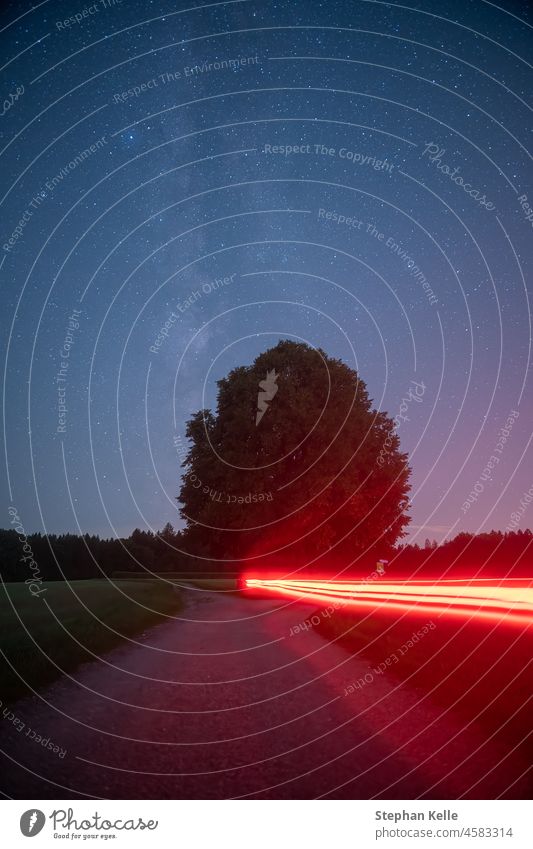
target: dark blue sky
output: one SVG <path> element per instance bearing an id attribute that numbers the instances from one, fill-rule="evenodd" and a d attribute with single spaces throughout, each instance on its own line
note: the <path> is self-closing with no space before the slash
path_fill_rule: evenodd
<path id="1" fill-rule="evenodd" d="M 31 9 L 24 3 L 7 4 L 2 15 L 1 218 L 2 355 L 6 364 L 4 526 L 8 525 L 7 504 L 14 503 L 27 530 L 84 530 L 110 536 L 171 521 L 178 527 L 179 459 L 174 445 L 192 411 L 215 404 L 216 380 L 283 338 L 303 340 L 357 367 L 376 406 L 396 416 L 413 380 L 425 387 L 421 402 L 412 402 L 398 432 L 413 467 L 412 536 L 438 538 L 462 530 L 505 528 L 533 481 L 531 439 L 530 317 L 533 189 L 531 159 L 531 15 L 528 3 L 422 2 L 420 7 L 378 2 L 232 2 L 203 5 L 137 1 L 83 3 L 48 0 Z"/>

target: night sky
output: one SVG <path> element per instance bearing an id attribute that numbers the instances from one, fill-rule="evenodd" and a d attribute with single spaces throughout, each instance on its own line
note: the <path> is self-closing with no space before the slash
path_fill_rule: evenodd
<path id="1" fill-rule="evenodd" d="M 358 369 L 377 407 L 395 417 L 413 385 L 425 387 L 418 401 L 410 400 L 398 433 L 413 467 L 411 539 L 443 538 L 463 530 L 505 529 L 533 481 L 530 374 L 533 193 L 531 158 L 531 7 L 528 3 L 426 0 L 413 6 L 362 0 L 315 2 L 236 0 L 208 4 L 134 0 L 88 2 L 44 0 L 32 9 L 24 2 L 4 5 L 2 16 L 0 270 L 6 476 L 2 473 L 3 527 L 9 526 L 8 505 L 15 504 L 26 530 L 96 532 L 104 536 L 128 535 L 134 527 L 159 529 L 168 521 L 179 527 L 180 444 L 190 413 L 216 403 L 216 381 L 284 338 L 308 342 Z M 533 524 L 526 512 L 520 527 Z"/>

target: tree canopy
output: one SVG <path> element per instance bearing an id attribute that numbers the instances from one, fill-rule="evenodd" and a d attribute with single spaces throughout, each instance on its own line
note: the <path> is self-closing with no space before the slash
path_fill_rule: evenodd
<path id="1" fill-rule="evenodd" d="M 187 549 L 196 555 L 218 559 L 262 558 L 262 562 L 286 562 L 290 553 L 292 563 L 350 562 L 364 552 L 385 552 L 401 538 L 409 521 L 407 513 L 410 472 L 407 455 L 401 452 L 394 422 L 386 413 L 374 410 L 365 384 L 350 366 L 302 343 L 284 340 L 259 355 L 251 365 L 236 368 L 218 383 L 217 411 L 199 410 L 188 422 L 186 434 L 190 441 L 179 499 L 186 527 L 184 537 Z"/>

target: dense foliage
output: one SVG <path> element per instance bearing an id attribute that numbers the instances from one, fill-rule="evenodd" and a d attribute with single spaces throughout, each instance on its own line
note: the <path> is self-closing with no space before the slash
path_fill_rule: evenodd
<path id="1" fill-rule="evenodd" d="M 201 410 L 189 420 L 187 434 L 192 445 L 183 465 L 185 469 L 180 496 L 188 550 L 202 556 L 240 559 L 258 551 L 271 557 L 279 550 L 283 558 L 304 564 L 321 557 L 346 564 L 356 555 L 377 548 L 384 553 L 402 537 L 408 521 L 407 510 L 410 472 L 406 454 L 401 452 L 394 422 L 387 414 L 373 409 L 365 384 L 351 367 L 305 344 L 285 340 L 258 356 L 251 366 L 237 368 L 218 383 L 217 411 Z"/>

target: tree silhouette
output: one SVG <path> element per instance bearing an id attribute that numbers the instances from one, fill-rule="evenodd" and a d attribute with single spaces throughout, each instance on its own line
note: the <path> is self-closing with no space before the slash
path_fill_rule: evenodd
<path id="1" fill-rule="evenodd" d="M 191 444 L 183 465 L 185 471 L 179 498 L 182 517 L 187 525 L 183 536 L 188 550 L 197 555 L 221 559 L 237 559 L 269 553 L 269 563 L 275 558 L 307 563 L 319 557 L 346 562 L 365 551 L 385 553 L 405 532 L 409 489 L 407 455 L 401 452 L 393 420 L 372 408 L 366 386 L 352 368 L 305 344 L 284 340 L 258 356 L 252 365 L 238 367 L 218 383 L 217 411 L 201 410 L 190 418 L 186 432 Z"/>

